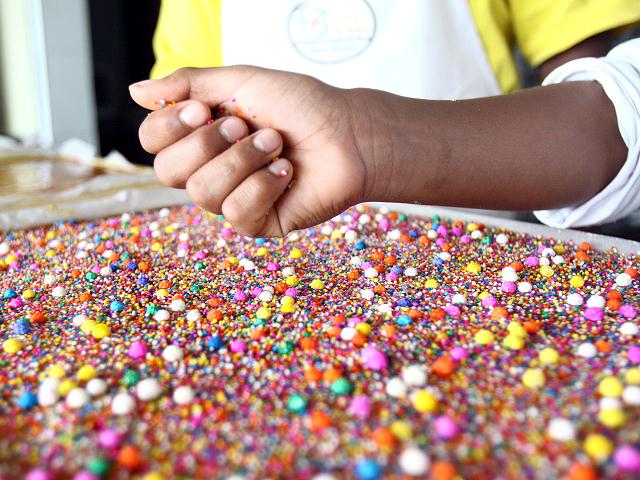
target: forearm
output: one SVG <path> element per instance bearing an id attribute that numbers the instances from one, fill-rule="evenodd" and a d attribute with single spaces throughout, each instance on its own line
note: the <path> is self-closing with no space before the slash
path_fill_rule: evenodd
<path id="1" fill-rule="evenodd" d="M 597 82 L 568 82 L 509 95 L 451 102 L 410 99 L 372 90 L 351 90 L 354 109 L 354 130 L 361 154 L 367 163 L 365 200 L 375 200 L 515 210 L 551 209 L 584 202 L 605 187 L 618 172 L 626 157 L 626 147 L 619 133 L 614 108 Z"/>

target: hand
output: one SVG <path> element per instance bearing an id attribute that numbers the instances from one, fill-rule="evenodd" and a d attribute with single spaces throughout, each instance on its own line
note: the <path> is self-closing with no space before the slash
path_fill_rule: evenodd
<path id="1" fill-rule="evenodd" d="M 226 217 L 240 233 L 250 236 L 283 236 L 293 230 L 308 227 L 326 221 L 351 206 L 364 200 L 366 167 L 354 139 L 349 91 L 332 87 L 308 76 L 258 68 L 241 66 L 203 69 L 180 69 L 164 79 L 144 81 L 130 86 L 131 97 L 140 105 L 152 110 L 140 127 L 140 140 L 144 149 L 156 155 L 154 167 L 158 177 L 163 183 L 176 188 L 185 188 L 194 202 L 206 210 Z M 226 115 L 211 123 L 211 109 Z M 162 99 L 176 103 L 168 108 L 159 108 Z"/>

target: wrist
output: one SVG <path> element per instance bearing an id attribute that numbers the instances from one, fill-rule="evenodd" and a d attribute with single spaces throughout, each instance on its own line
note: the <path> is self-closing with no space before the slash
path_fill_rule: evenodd
<path id="1" fill-rule="evenodd" d="M 385 92 L 367 89 L 354 89 L 346 91 L 350 107 L 352 129 L 355 147 L 362 161 L 365 178 L 362 201 L 378 201 L 412 203 L 429 203 L 432 199 L 431 193 L 439 188 L 437 177 L 442 174 L 434 168 L 443 153 L 444 143 L 438 140 L 437 130 L 433 122 L 434 112 L 429 108 L 430 102 L 402 97 Z"/>

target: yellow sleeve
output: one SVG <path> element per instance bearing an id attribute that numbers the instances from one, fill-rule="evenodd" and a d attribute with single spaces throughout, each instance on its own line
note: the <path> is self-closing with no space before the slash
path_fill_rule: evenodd
<path id="1" fill-rule="evenodd" d="M 161 78 L 182 67 L 209 67 L 222 65 L 221 33 L 220 24 L 221 0 L 162 0 L 159 17 L 153 40 L 153 48 L 156 60 L 151 72 L 151 78 Z"/>
<path id="2" fill-rule="evenodd" d="M 535 67 L 586 39 L 599 33 L 632 24 L 640 20 L 640 0 L 509 0 L 515 37 L 526 59 Z"/>

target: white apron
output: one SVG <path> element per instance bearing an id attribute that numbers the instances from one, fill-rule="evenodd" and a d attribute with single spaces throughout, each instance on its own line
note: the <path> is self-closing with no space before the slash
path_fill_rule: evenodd
<path id="1" fill-rule="evenodd" d="M 222 4 L 222 56 L 224 65 L 247 64 L 308 74 L 336 86 L 346 88 L 363 87 L 379 89 L 414 98 L 443 99 L 460 99 L 501 94 L 500 88 L 489 64 L 466 0 L 224 0 Z"/>

